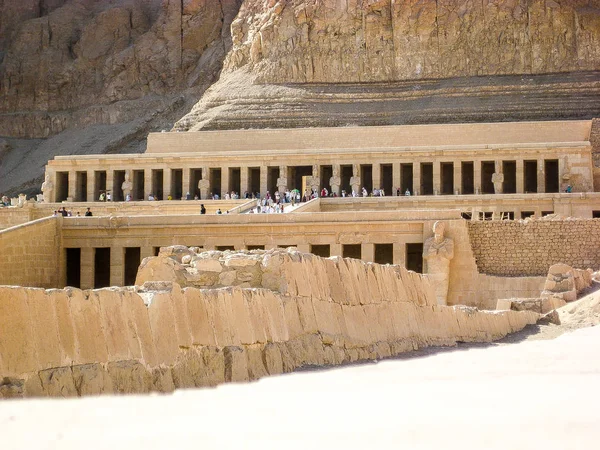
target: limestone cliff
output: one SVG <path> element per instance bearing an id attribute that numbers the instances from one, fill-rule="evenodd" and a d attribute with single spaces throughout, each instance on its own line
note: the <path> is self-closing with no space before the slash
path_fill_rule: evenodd
<path id="1" fill-rule="evenodd" d="M 232 28 L 233 46 L 227 57 L 221 81 L 176 128 L 181 129 L 364 124 L 423 123 L 430 122 L 540 119 L 578 117 L 592 117 L 600 113 L 600 0 L 551 1 L 542 0 L 245 0 Z"/>
<path id="2" fill-rule="evenodd" d="M 0 161 L 0 193 L 41 174 L 43 165 L 56 154 L 93 153 L 128 151 L 143 151 L 148 131 L 168 128 L 196 102 L 207 87 L 216 80 L 230 45 L 230 23 L 235 18 L 242 0 L 13 0 L 0 2 L 0 136 L 5 136 L 8 149 Z"/>

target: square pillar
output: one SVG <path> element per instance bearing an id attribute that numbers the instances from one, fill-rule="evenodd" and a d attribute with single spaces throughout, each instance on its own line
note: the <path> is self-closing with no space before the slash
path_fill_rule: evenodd
<path id="1" fill-rule="evenodd" d="M 479 160 L 475 160 L 474 162 L 473 160 L 474 176 L 474 188 L 475 194 L 481 194 L 481 161 Z"/>
<path id="2" fill-rule="evenodd" d="M 191 169 L 189 168 L 184 167 L 183 169 L 182 167 L 182 195 L 185 199 L 186 194 L 189 192 L 191 196 L 192 200 L 194 198 L 194 194 L 195 188 L 190 187 L 191 173 Z M 164 191 L 164 185 L 163 187 L 163 193 Z"/>
<path id="3" fill-rule="evenodd" d="M 374 262 L 374 251 L 375 251 L 373 243 L 364 243 L 362 244 L 361 245 L 361 260 L 365 261 L 366 262 Z"/>
<path id="4" fill-rule="evenodd" d="M 77 180 L 77 176 L 76 171 L 69 171 L 68 174 L 68 195 L 66 195 L 74 201 L 76 198 Z"/>
<path id="5" fill-rule="evenodd" d="M 372 165 L 372 182 L 373 190 L 376 189 L 380 189 L 381 187 L 381 164 L 377 163 Z"/>
<path id="6" fill-rule="evenodd" d="M 97 200 L 95 197 L 96 186 L 95 185 L 96 180 L 95 179 L 95 171 L 93 170 L 88 170 L 87 173 L 87 199 L 92 202 Z"/>
<path id="7" fill-rule="evenodd" d="M 392 195 L 395 196 L 397 195 L 397 190 L 400 189 L 401 185 L 401 167 L 399 163 L 395 163 L 393 164 L 392 165 L 392 174 L 393 182 L 392 180 L 393 187 L 393 191 Z M 405 193 L 400 192 L 400 195 L 403 195 Z"/>
<path id="8" fill-rule="evenodd" d="M 454 161 L 453 169 L 454 185 L 454 193 L 462 194 L 461 188 L 462 186 L 462 166 L 461 161 Z"/>
<path id="9" fill-rule="evenodd" d="M 142 262 L 145 258 L 154 256 L 154 248 L 151 246 L 144 246 L 140 248 L 140 259 Z"/>
<path id="10" fill-rule="evenodd" d="M 172 195 L 171 188 L 172 190 L 172 173 L 171 169 L 167 167 L 167 168 L 163 169 L 163 198 L 164 200 L 168 199 L 169 196 Z"/>
<path id="11" fill-rule="evenodd" d="M 268 183 L 267 170 L 268 170 L 266 166 L 262 165 L 260 168 L 260 196 L 264 196 L 268 190 Z"/>
<path id="12" fill-rule="evenodd" d="M 335 243 L 331 243 L 333 244 L 330 244 L 330 256 L 340 256 L 340 258 L 343 254 L 343 249 L 342 244 Z"/>
<path id="13" fill-rule="evenodd" d="M 516 162 L 516 193 L 520 194 L 524 193 L 524 160 L 522 159 L 517 159 Z"/>
<path id="14" fill-rule="evenodd" d="M 421 180 L 421 162 L 419 161 L 413 161 L 413 184 L 412 189 L 413 195 L 415 195 L 420 194 Z"/>
<path id="15" fill-rule="evenodd" d="M 400 243 L 394 242 L 393 245 L 393 264 L 398 265 L 405 267 L 406 265 L 405 256 L 406 258 L 405 243 Z"/>
<path id="16" fill-rule="evenodd" d="M 433 166 L 433 185 L 434 195 L 439 195 L 441 192 L 441 162 L 439 161 L 434 161 Z"/>
<path id="17" fill-rule="evenodd" d="M 545 191 L 545 180 L 544 163 L 544 159 L 538 159 L 537 162 L 537 192 L 540 193 L 544 193 Z"/>
<path id="18" fill-rule="evenodd" d="M 240 170 L 240 198 L 244 199 L 244 194 L 249 191 L 248 187 L 249 173 L 249 168 L 247 167 L 241 167 Z"/>
<path id="19" fill-rule="evenodd" d="M 221 170 L 221 199 L 225 199 L 225 194 L 230 192 L 229 189 L 229 178 L 230 172 L 229 174 L 230 168 L 228 167 L 222 167 Z M 261 183 L 262 181 L 262 170 L 261 172 Z"/>
<path id="20" fill-rule="evenodd" d="M 120 247 L 111 247 L 110 256 L 110 286 L 123 286 L 124 280 L 124 248 Z"/>
<path id="21" fill-rule="evenodd" d="M 94 285 L 94 248 L 88 247 L 81 248 L 80 271 L 80 283 L 81 289 L 93 289 Z"/>
<path id="22" fill-rule="evenodd" d="M 115 197 L 115 193 L 113 192 L 114 178 L 114 171 L 111 169 L 107 169 L 106 172 L 106 190 L 110 192 L 112 201 L 114 201 Z"/>
<path id="23" fill-rule="evenodd" d="M 299 252 L 308 253 L 310 253 L 310 245 L 308 244 L 299 244 L 296 246 Z"/>

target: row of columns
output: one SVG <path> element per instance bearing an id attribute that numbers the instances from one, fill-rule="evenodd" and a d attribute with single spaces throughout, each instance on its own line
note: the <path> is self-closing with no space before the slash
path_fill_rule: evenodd
<path id="1" fill-rule="evenodd" d="M 402 164 L 412 164 L 412 194 L 421 193 L 422 178 L 421 167 L 422 161 L 414 162 L 384 164 L 380 163 L 371 164 L 372 182 L 373 188 L 382 188 L 382 165 L 392 166 L 392 181 L 393 191 L 387 195 L 396 195 L 395 190 L 403 185 L 402 181 Z M 268 167 L 227 167 L 221 167 L 221 180 L 220 187 L 222 195 L 230 190 L 230 169 L 240 169 L 240 196 L 246 191 L 250 191 L 250 169 L 260 170 L 260 193 L 264 195 L 268 189 Z M 159 167 L 154 170 L 162 170 L 162 182 L 163 198 L 167 198 L 171 194 L 173 170 L 182 170 L 182 196 L 189 190 L 192 196 L 197 190 L 197 186 L 191 186 L 192 170 L 202 170 L 198 168 L 190 168 L 174 169 L 163 167 Z M 434 161 L 433 166 L 433 193 L 442 193 L 442 164 L 453 164 L 453 191 L 462 191 L 462 161 Z M 78 199 L 78 174 L 87 173 L 87 185 L 86 189 L 87 199 L 97 200 L 96 170 L 89 170 L 85 172 L 70 170 L 68 174 L 68 197 Z M 474 193 L 481 192 L 481 185 L 482 163 L 492 161 L 482 159 L 465 162 L 473 163 L 473 173 Z M 525 176 L 524 159 L 516 159 L 516 193 L 524 193 L 524 180 Z M 536 162 L 537 192 L 545 192 L 545 186 L 544 159 L 528 160 Z M 144 199 L 148 198 L 155 188 L 153 184 L 153 168 L 139 169 L 144 171 Z M 115 188 L 121 189 L 121 186 L 114 186 L 114 170 L 106 170 L 106 189 L 111 191 Z M 333 171 L 341 175 L 342 164 L 332 164 Z M 559 174 L 564 172 L 564 159 L 559 159 Z M 323 166 L 316 166 L 317 175 L 321 189 L 320 175 Z M 210 182 L 211 170 L 206 168 L 201 172 L 208 177 Z M 130 179 L 134 184 L 133 171 L 130 170 Z M 57 187 L 54 200 L 59 201 Z M 301 188 L 298 186 L 291 186 L 288 179 L 288 188 Z M 365 180 L 361 179 L 361 186 L 366 185 Z M 336 193 L 340 196 L 341 187 Z M 288 166 L 282 166 L 286 171 Z M 325 180 L 328 186 L 329 180 Z"/>

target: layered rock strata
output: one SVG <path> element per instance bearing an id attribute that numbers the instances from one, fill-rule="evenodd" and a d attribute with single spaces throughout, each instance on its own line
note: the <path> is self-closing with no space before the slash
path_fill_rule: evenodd
<path id="1" fill-rule="evenodd" d="M 83 291 L 75 289 L 53 290 L 0 287 L 0 397 L 93 395 L 111 393 L 169 392 L 177 388 L 212 386 L 225 382 L 239 382 L 292 371 L 299 367 L 333 365 L 356 361 L 381 359 L 429 345 L 455 345 L 457 341 L 489 342 L 536 322 L 539 315 L 529 311 L 482 312 L 473 308 L 436 306 L 431 286 L 425 278 L 401 269 L 396 274 L 397 282 L 390 282 L 393 273 L 378 265 L 339 259 L 324 259 L 294 252 L 270 251 L 260 254 L 224 255 L 223 262 L 237 278 L 249 268 L 260 255 L 259 265 L 273 275 L 269 282 L 281 289 L 232 287 L 217 289 L 182 288 L 174 282 L 154 281 L 135 288 Z M 175 254 L 168 258 L 181 265 L 181 258 Z M 253 261 L 246 267 L 242 261 Z"/>

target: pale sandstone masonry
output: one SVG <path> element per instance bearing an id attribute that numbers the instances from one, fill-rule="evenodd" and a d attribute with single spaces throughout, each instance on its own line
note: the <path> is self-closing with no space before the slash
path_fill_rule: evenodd
<path id="1" fill-rule="evenodd" d="M 146 283 L 143 287 L 86 291 L 76 289 L 50 290 L 9 287 L 0 287 L 0 397 L 43 396 L 73 396 L 113 393 L 169 392 L 177 388 L 210 386 L 229 381 L 246 381 L 291 371 L 301 366 L 320 366 L 383 358 L 429 345 L 453 345 L 458 341 L 492 341 L 536 322 L 539 315 L 528 311 L 481 312 L 473 308 L 436 306 L 432 290 L 425 278 L 405 271 L 397 274 L 402 282 L 388 283 L 379 266 L 350 260 L 332 261 L 302 254 L 292 254 L 288 263 L 284 251 L 271 251 L 262 255 L 260 266 L 274 269 L 272 258 L 281 261 L 281 269 L 272 280 L 279 279 L 282 290 L 234 287 L 215 289 L 181 288 L 177 283 L 157 281 Z M 239 265 L 232 272 L 239 274 L 243 266 Z M 240 265 L 248 256 L 238 256 Z M 347 280 L 356 280 L 349 286 Z"/>
<path id="2" fill-rule="evenodd" d="M 582 219 L 548 220 L 511 221 L 486 221 L 469 223 L 469 231 L 471 244 L 479 273 L 501 276 L 545 276 L 548 272 L 548 268 L 554 264 L 561 263 L 580 268 L 598 270 L 600 266 L 600 244 L 598 240 L 600 233 L 600 219 Z"/>
<path id="3" fill-rule="evenodd" d="M 62 217 L 47 217 L 0 231 L 0 274 L 3 284 L 19 286 L 30 286 L 50 288 L 58 286 L 60 278 L 60 269 L 62 265 L 61 256 L 61 231 Z"/>

